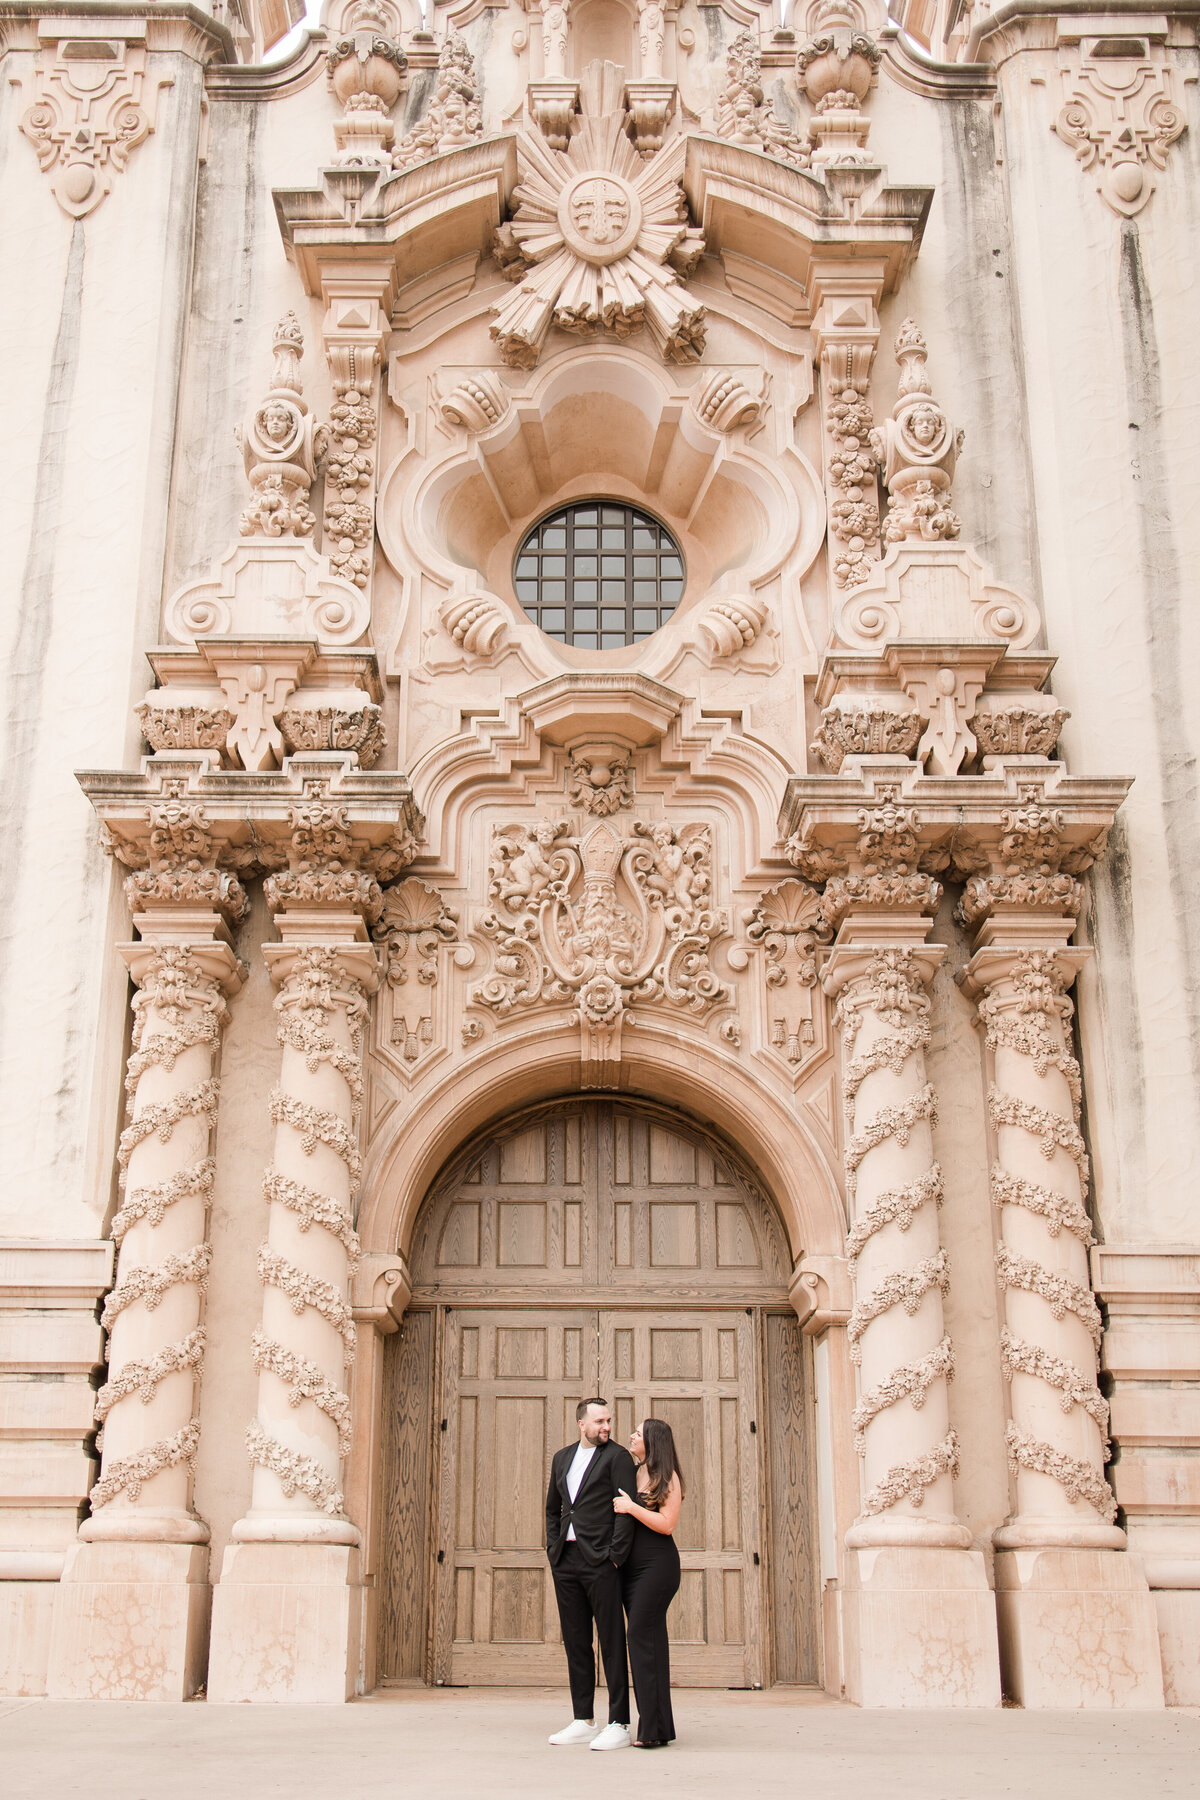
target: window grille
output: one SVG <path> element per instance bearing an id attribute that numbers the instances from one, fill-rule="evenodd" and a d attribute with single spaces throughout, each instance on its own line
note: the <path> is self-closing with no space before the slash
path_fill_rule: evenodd
<path id="1" fill-rule="evenodd" d="M 647 513 L 622 503 L 592 500 L 565 507 L 541 520 L 526 537 L 517 555 L 514 576 L 517 599 L 528 617 L 550 638 L 584 649 L 613 650 L 649 637 L 671 618 L 683 595 L 685 572 L 681 551 L 665 527 Z"/>

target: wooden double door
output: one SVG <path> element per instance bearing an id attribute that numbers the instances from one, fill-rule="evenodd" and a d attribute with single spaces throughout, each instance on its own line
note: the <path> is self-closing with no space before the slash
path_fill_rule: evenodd
<path id="1" fill-rule="evenodd" d="M 380 1675 L 468 1685 L 562 1685 L 565 1668 L 545 1543 L 545 1493 L 553 1452 L 576 1440 L 575 1405 L 594 1393 L 607 1398 L 620 1442 L 647 1416 L 670 1422 L 688 1485 L 678 1531 L 683 1583 L 669 1615 L 674 1682 L 719 1687 L 817 1680 L 805 1351 L 794 1317 L 778 1308 L 785 1261 L 777 1222 L 702 1135 L 676 1122 L 612 1101 L 578 1101 L 477 1148 L 434 1198 L 414 1251 L 414 1304 L 390 1350 L 385 1378 Z"/>
<path id="2" fill-rule="evenodd" d="M 676 1535 L 683 1571 L 680 1591 L 669 1616 L 675 1680 L 691 1686 L 739 1686 L 761 1681 L 760 1522 L 753 1318 L 738 1312 L 655 1314 L 601 1310 L 517 1312 L 455 1310 L 447 1320 L 443 1362 L 446 1429 L 441 1436 L 434 1674 L 446 1683 L 551 1685 L 561 1681 L 564 1666 L 553 1587 L 544 1547 L 547 1473 L 553 1452 L 576 1439 L 576 1402 L 594 1393 L 608 1396 L 619 1440 L 646 1417 L 664 1418 L 673 1428 L 689 1490 Z"/>

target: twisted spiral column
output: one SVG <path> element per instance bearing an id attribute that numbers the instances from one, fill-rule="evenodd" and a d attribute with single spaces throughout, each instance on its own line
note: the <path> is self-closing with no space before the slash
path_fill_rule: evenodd
<path id="1" fill-rule="evenodd" d="M 971 1536 L 955 1517 L 953 1480 L 958 1464 L 957 1440 L 949 1422 L 947 1384 L 954 1371 L 953 1349 L 944 1325 L 942 1300 L 949 1281 L 948 1260 L 939 1242 L 938 1213 L 943 1180 L 932 1151 L 937 1099 L 927 1077 L 925 1054 L 929 1039 L 927 988 L 944 950 L 919 943 L 855 944 L 838 943 L 823 976 L 826 991 L 837 996 L 847 1134 L 845 1165 L 852 1220 L 848 1248 L 856 1296 L 848 1328 L 852 1359 L 859 1367 L 859 1398 L 853 1419 L 856 1447 L 864 1462 L 862 1513 L 845 1540 L 850 1549 L 889 1545 L 966 1548 Z"/>
<path id="2" fill-rule="evenodd" d="M 1080 1070 L 1070 1048 L 1071 1001 L 1067 992 L 1088 953 L 1050 945 L 1045 948 L 990 947 L 975 952 L 963 984 L 978 1000 L 991 1066 L 989 1109 L 997 1148 L 990 1183 L 1001 1226 L 995 1262 L 1005 1304 L 1001 1354 L 1011 1396 L 1006 1439 L 1017 1498 L 1012 1518 L 994 1535 L 997 1548 L 1124 1548 L 1125 1534 L 1114 1525 L 1117 1504 L 1105 1478 L 1108 1406 L 1096 1383 L 1102 1321 L 1090 1288 L 1087 1251 L 1093 1240 L 1085 1203 L 1089 1171 L 1080 1125 Z"/>
<path id="3" fill-rule="evenodd" d="M 108 1376 L 94 1403 L 102 1455 L 101 1477 L 91 1491 L 92 1516 L 80 1529 L 83 1540 L 207 1543 L 208 1527 L 192 1512 L 192 1481 L 199 1431 L 194 1398 L 204 1355 L 203 1299 L 211 1254 L 206 1222 L 215 1165 L 210 1150 L 220 1087 L 213 1070 L 229 996 L 246 975 L 227 942 L 174 940 L 170 928 L 121 949 L 135 983 L 133 1047 L 127 1068 L 128 1120 L 117 1150 L 123 1201 L 110 1229 L 120 1248 L 116 1284 L 104 1307 L 102 1323 L 108 1332 Z"/>
<path id="4" fill-rule="evenodd" d="M 356 939 L 362 924 L 354 918 L 343 935 L 331 920 L 323 941 L 290 941 L 263 950 L 276 985 L 280 1074 L 268 1105 L 276 1128 L 274 1157 L 263 1184 L 269 1204 L 268 1236 L 258 1255 L 264 1306 L 252 1349 L 259 1376 L 258 1413 L 246 1436 L 254 1471 L 251 1508 L 232 1532 L 238 1542 L 301 1542 L 356 1545 L 360 1534 L 344 1514 L 340 1464 L 349 1450 L 350 1410 L 346 1371 L 354 1355 L 354 1331 L 348 1299 L 349 1276 L 359 1250 L 351 1216 L 359 1172 L 357 1133 L 362 1091 L 361 1059 L 369 996 L 379 981 L 375 949 Z"/>

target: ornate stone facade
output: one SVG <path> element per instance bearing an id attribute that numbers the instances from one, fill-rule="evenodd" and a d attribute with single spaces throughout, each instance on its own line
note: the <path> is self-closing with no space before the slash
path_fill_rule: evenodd
<path id="1" fill-rule="evenodd" d="M 13 406 L 11 724 L 6 758 L 5 1141 L 14 1161 L 0 1251 L 0 1691 L 84 1698 L 338 1703 L 390 1676 L 441 1670 L 438 1632 L 534 1667 L 543 1648 L 534 1438 L 514 1486 L 472 1512 L 462 1470 L 506 1467 L 480 1394 L 560 1413 L 594 1379 L 630 1410 L 663 1397 L 636 1359 L 686 1313 L 687 1406 L 754 1405 L 737 1447 L 766 1519 L 762 1563 L 688 1565 L 709 1634 L 694 1667 L 729 1672 L 738 1628 L 770 1680 L 781 1605 L 808 1606 L 809 1679 L 864 1705 L 1108 1708 L 1200 1703 L 1195 988 L 1197 667 L 1178 572 L 1195 564 L 1186 416 L 1196 244 L 1187 222 L 1188 19 L 920 0 L 658 6 L 333 0 L 266 66 L 267 8 L 240 0 L 237 32 L 194 8 L 38 10 L 12 0 L 0 43 L 14 106 L 0 184 L 22 278 L 4 285 Z M 603 1168 L 603 1234 L 575 1196 Z"/>

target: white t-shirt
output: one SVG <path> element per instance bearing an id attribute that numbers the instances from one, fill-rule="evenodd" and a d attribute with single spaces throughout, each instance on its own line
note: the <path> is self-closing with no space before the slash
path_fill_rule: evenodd
<path id="1" fill-rule="evenodd" d="M 585 1473 L 596 1450 L 596 1446 L 588 1446 L 581 1442 L 567 1472 L 566 1481 L 570 1501 L 574 1504 Z M 570 1525 L 567 1532 L 567 1541 L 577 1541 L 574 1526 Z"/>

